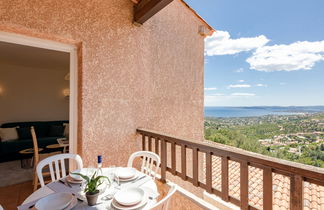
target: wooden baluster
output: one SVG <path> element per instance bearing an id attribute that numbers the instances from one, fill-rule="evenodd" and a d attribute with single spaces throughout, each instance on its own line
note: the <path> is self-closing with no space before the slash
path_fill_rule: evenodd
<path id="1" fill-rule="evenodd" d="M 290 180 L 290 209 L 297 210 L 302 210 L 303 208 L 303 201 L 304 203 L 303 196 L 303 180 L 302 176 L 298 175 L 293 175 Z"/>
<path id="2" fill-rule="evenodd" d="M 153 137 L 149 136 L 148 141 L 148 150 L 151 151 L 152 151 L 152 138 Z"/>
<path id="3" fill-rule="evenodd" d="M 193 148 L 193 166 L 192 164 L 193 170 L 193 182 L 194 186 L 198 186 L 198 166 L 199 168 L 198 163 L 198 148 Z"/>
<path id="4" fill-rule="evenodd" d="M 145 144 L 146 144 L 145 140 L 145 136 L 146 135 L 142 134 L 142 150 L 145 151 Z"/>
<path id="5" fill-rule="evenodd" d="M 263 209 L 266 210 L 272 210 L 273 194 L 272 190 L 273 186 L 272 173 L 272 169 L 268 167 L 264 169 L 263 170 Z"/>
<path id="6" fill-rule="evenodd" d="M 222 178 L 221 176 L 222 182 L 222 199 L 227 202 L 229 201 L 229 193 L 228 176 L 228 157 L 225 156 L 225 158 L 223 155 L 222 160 Z"/>
<path id="7" fill-rule="evenodd" d="M 186 159 L 187 161 L 186 156 L 186 147 L 185 145 L 181 145 L 181 176 L 183 180 L 184 180 L 188 179 L 186 177 Z"/>
<path id="8" fill-rule="evenodd" d="M 159 155 L 159 138 L 156 137 L 155 140 L 155 153 Z"/>
<path id="9" fill-rule="evenodd" d="M 241 162 L 240 165 L 240 196 L 241 208 L 242 210 L 246 210 L 249 208 L 248 197 L 248 163 L 246 162 Z"/>
<path id="10" fill-rule="evenodd" d="M 207 152 L 206 155 L 206 189 L 208 193 L 212 193 L 212 156 L 210 152 Z"/>
<path id="11" fill-rule="evenodd" d="M 161 182 L 166 183 L 166 176 L 167 160 L 167 154 L 166 141 L 165 139 L 161 139 Z"/>
<path id="12" fill-rule="evenodd" d="M 176 173 L 176 149 L 175 144 L 173 141 L 171 144 L 171 171 L 174 176 Z"/>

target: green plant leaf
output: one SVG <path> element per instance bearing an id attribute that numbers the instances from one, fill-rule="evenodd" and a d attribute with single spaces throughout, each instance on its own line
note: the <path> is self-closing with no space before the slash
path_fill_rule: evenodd
<path id="1" fill-rule="evenodd" d="M 96 175 L 97 171 L 96 173 L 95 171 L 91 178 L 92 179 L 94 179 Z"/>
<path id="2" fill-rule="evenodd" d="M 78 175 L 82 177 L 87 183 L 84 191 L 87 192 L 92 193 L 96 192 L 97 188 L 104 182 L 99 180 L 103 179 L 107 179 L 110 185 L 111 182 L 109 178 L 105 176 L 98 176 L 96 177 L 97 172 L 96 172 L 90 177 L 89 177 L 85 175 L 78 173 L 70 173 L 73 174 Z"/>
<path id="3" fill-rule="evenodd" d="M 82 178 L 88 182 L 90 181 L 90 178 L 87 176 L 80 173 L 70 173 L 72 174 L 81 176 Z"/>

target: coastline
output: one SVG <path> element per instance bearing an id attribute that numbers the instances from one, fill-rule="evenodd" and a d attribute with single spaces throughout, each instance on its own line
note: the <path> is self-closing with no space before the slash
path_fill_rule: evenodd
<path id="1" fill-rule="evenodd" d="M 242 106 L 235 106 L 237 107 L 231 106 L 218 106 L 210 107 L 206 106 L 204 109 L 204 114 L 205 118 L 208 117 L 230 118 L 245 117 L 260 117 L 270 115 L 299 115 L 316 113 L 320 112 L 324 112 L 324 106 L 248 106 L 250 107 Z"/>

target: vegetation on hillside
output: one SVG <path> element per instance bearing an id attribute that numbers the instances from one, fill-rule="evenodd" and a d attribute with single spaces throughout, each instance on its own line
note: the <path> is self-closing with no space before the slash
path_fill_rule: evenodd
<path id="1" fill-rule="evenodd" d="M 317 113 L 315 114 L 296 115 L 286 116 L 281 115 L 279 116 L 272 115 L 260 117 L 238 118 L 205 118 L 205 138 L 212 141 L 236 147 L 253 152 L 297 162 L 324 168 L 324 113 Z"/>

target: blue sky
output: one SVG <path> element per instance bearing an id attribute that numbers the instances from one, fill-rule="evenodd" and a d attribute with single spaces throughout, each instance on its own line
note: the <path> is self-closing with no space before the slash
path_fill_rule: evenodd
<path id="1" fill-rule="evenodd" d="M 185 1 L 212 26 L 218 31 L 213 36 L 205 40 L 205 106 L 242 106 L 275 105 L 287 106 L 294 105 L 324 105 L 324 0 L 305 1 L 287 0 L 274 0 L 270 1 L 258 0 L 241 1 L 235 0 L 187 0 Z"/>

